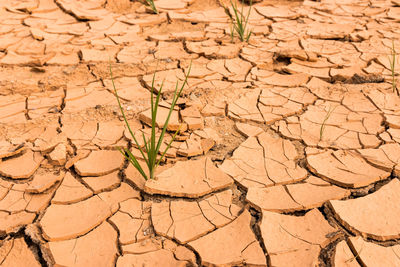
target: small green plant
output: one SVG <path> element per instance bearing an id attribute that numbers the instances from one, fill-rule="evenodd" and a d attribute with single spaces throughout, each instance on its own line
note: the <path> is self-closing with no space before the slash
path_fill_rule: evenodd
<path id="1" fill-rule="evenodd" d="M 335 110 L 336 106 L 332 108 L 332 106 L 330 106 L 330 107 L 327 114 L 326 115 L 321 125 L 320 130 L 320 142 L 322 139 L 326 123 L 329 118 L 333 112 Z"/>
<path id="2" fill-rule="evenodd" d="M 397 86 L 397 80 L 395 77 L 395 72 L 396 56 L 396 52 L 395 47 L 394 40 L 392 40 L 391 57 L 391 58 L 389 57 L 390 66 L 391 70 L 392 82 L 392 88 L 394 93 L 398 93 L 396 94 L 399 95 L 399 92 Z"/>
<path id="3" fill-rule="evenodd" d="M 146 4 L 150 7 L 155 14 L 158 14 L 159 13 L 154 3 L 154 0 L 145 0 Z"/>
<path id="4" fill-rule="evenodd" d="M 143 176 L 145 180 L 154 179 L 155 170 L 162 160 L 167 152 L 179 131 L 179 129 L 175 132 L 164 151 L 160 153 L 160 149 L 164 138 L 171 115 L 184 87 L 187 83 L 187 79 L 191 69 L 191 63 L 190 65 L 184 81 L 180 89 L 177 81 L 175 90 L 170 109 L 160 135 L 156 139 L 156 120 L 159 103 L 164 82 L 163 81 L 154 99 L 154 94 L 155 72 L 153 76 L 151 88 L 151 132 L 150 137 L 147 141 L 143 132 L 142 135 L 144 146 L 142 147 L 137 140 L 128 122 L 120 101 L 114 82 L 110 63 L 110 71 L 111 79 L 115 95 L 117 99 L 119 107 L 126 125 L 148 168 L 148 176 L 141 166 L 138 160 L 128 148 L 118 148 L 119 150 L 138 171 Z M 160 156 L 158 156 L 159 152 Z"/>
<path id="5" fill-rule="evenodd" d="M 240 41 L 244 41 L 248 42 L 251 36 L 252 32 L 252 31 L 248 29 L 248 23 L 251 10 L 252 6 L 252 0 L 250 0 L 250 7 L 246 17 L 243 13 L 244 4 L 243 0 L 242 1 L 242 7 L 240 12 L 238 8 L 236 0 L 235 1 L 235 3 L 231 1 L 231 6 L 233 10 L 233 17 L 230 13 L 228 8 L 225 8 L 225 11 L 230 18 L 231 20 L 231 38 L 233 42 L 234 35 L 235 31 L 237 33 L 240 40 Z"/>

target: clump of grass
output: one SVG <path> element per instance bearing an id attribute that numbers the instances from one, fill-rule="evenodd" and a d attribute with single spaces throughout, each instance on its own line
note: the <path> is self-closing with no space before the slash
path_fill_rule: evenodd
<path id="1" fill-rule="evenodd" d="M 335 110 L 336 106 L 332 108 L 332 106 L 330 106 L 330 107 L 327 114 L 326 115 L 321 125 L 320 130 L 320 142 L 322 139 L 325 128 L 325 126 L 327 121 L 330 117 L 334 110 Z"/>
<path id="2" fill-rule="evenodd" d="M 151 90 L 151 132 L 150 137 L 147 141 L 143 132 L 142 135 L 144 146 L 142 147 L 139 143 L 130 127 L 120 101 L 114 82 L 110 63 L 110 72 L 112 84 L 119 107 L 126 125 L 147 166 L 148 170 L 148 176 L 141 166 L 138 160 L 128 148 L 118 148 L 119 150 L 124 156 L 139 172 L 143 176 L 145 180 L 154 179 L 155 170 L 162 160 L 167 152 L 179 131 L 179 129 L 175 132 L 164 151 L 160 153 L 160 149 L 163 143 L 163 141 L 171 115 L 184 87 L 187 83 L 187 81 L 191 68 L 191 63 L 190 65 L 184 81 L 180 88 L 177 81 L 170 109 L 160 135 L 156 138 L 156 120 L 159 103 L 164 82 L 163 82 L 158 90 L 157 94 L 154 98 L 154 86 L 156 73 L 153 76 Z M 160 156 L 158 156 L 159 152 Z"/>
<path id="3" fill-rule="evenodd" d="M 158 14 L 159 13 L 154 3 L 154 0 L 145 0 L 146 4 L 150 7 L 155 14 Z"/>
<path id="4" fill-rule="evenodd" d="M 394 40 L 392 40 L 391 57 L 391 58 L 389 57 L 390 66 L 391 70 L 392 82 L 392 88 L 394 93 L 398 93 L 396 94 L 399 95 L 399 92 L 397 88 L 397 80 L 395 77 L 395 73 L 396 55 L 395 45 L 394 44 Z"/>
<path id="5" fill-rule="evenodd" d="M 248 29 L 248 22 L 252 6 L 252 0 L 250 0 L 250 7 L 246 17 L 243 13 L 244 4 L 243 0 L 242 1 L 242 7 L 240 11 L 238 9 L 237 2 L 232 2 L 232 0 L 231 1 L 231 6 L 233 10 L 233 17 L 231 13 L 230 15 L 229 9 L 225 7 L 225 11 L 231 20 L 231 34 L 232 42 L 235 34 L 236 32 L 239 38 L 243 43 L 244 41 L 248 42 L 251 36 L 252 32 L 252 31 Z"/>

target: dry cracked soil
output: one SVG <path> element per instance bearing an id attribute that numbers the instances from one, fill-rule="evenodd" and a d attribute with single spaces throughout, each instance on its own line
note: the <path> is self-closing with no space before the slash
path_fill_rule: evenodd
<path id="1" fill-rule="evenodd" d="M 152 14 L 140 1 L 118 0 L 1 0 L 0 5 L 0 267 L 64 266 L 104 267 L 147 266 L 324 266 L 341 267 L 368 266 L 387 267 L 400 265 L 400 97 L 393 91 L 391 66 L 392 54 L 400 50 L 400 0 L 343 0 L 299 1 L 265 0 L 253 1 L 253 6 L 244 5 L 243 14 L 249 13 L 248 27 L 253 33 L 248 43 L 232 40 L 229 1 L 215 0 L 156 0 L 159 14 Z M 192 61 L 192 67 L 183 94 L 173 112 L 164 145 L 164 149 L 176 129 L 182 129 L 156 173 L 156 179 L 146 181 L 118 151 L 117 147 L 126 147 L 143 162 L 139 151 L 122 119 L 113 90 L 109 69 L 111 64 L 117 90 L 135 137 L 151 136 L 150 89 L 155 72 L 155 91 L 164 83 L 157 124 L 159 134 L 170 106 L 176 81 L 183 82 Z M 393 63 L 396 79 L 400 68 L 400 57 L 396 56 Z"/>

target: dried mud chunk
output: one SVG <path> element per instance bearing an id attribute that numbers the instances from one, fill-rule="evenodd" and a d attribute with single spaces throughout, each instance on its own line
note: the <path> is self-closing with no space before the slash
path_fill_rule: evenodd
<path id="1" fill-rule="evenodd" d="M 92 151 L 87 158 L 82 159 L 74 164 L 76 170 L 79 175 L 84 176 L 100 176 L 105 175 L 121 168 L 124 162 L 124 158 L 119 151 L 111 150 L 101 150 L 99 151 Z"/>
<path id="2" fill-rule="evenodd" d="M 164 171 L 157 175 L 155 180 L 147 180 L 145 184 L 145 192 L 152 194 L 158 194 L 182 197 L 196 198 L 217 190 L 228 187 L 233 183 L 233 180 L 227 175 L 217 168 L 209 158 L 205 157 L 197 160 L 191 160 L 183 162 L 178 162 L 172 167 Z"/>
<path id="3" fill-rule="evenodd" d="M 108 62 L 110 61 L 115 62 L 115 56 L 118 51 L 119 53 L 119 48 L 117 47 L 107 47 L 107 48 L 103 50 L 95 49 L 82 48 L 79 52 L 79 56 L 80 56 L 83 62 Z"/>
<path id="4" fill-rule="evenodd" d="M 329 79 L 331 78 L 330 73 L 330 69 L 328 68 L 316 68 L 309 66 L 307 66 L 293 62 L 290 65 L 283 67 L 283 70 L 289 73 L 293 74 L 298 73 L 302 73 L 307 74 L 311 76 L 316 77 L 323 79 Z"/>
<path id="5" fill-rule="evenodd" d="M 315 23 L 307 24 L 308 28 L 307 33 L 311 38 L 320 39 L 340 39 L 344 38 L 348 36 L 355 30 L 356 26 L 353 24 L 337 24 L 325 23 L 313 22 Z"/>
<path id="6" fill-rule="evenodd" d="M 93 108 L 99 105 L 108 105 L 115 102 L 115 96 L 104 88 L 100 82 L 93 82 L 83 86 L 71 85 L 67 85 L 67 88 L 65 100 L 65 107 L 63 111 L 69 113 L 77 112 L 89 108 Z"/>
<path id="7" fill-rule="evenodd" d="M 98 129 L 95 137 L 92 141 L 92 142 L 100 147 L 106 147 L 114 145 L 122 138 L 123 134 L 124 128 L 123 124 L 119 121 L 110 121 L 108 122 L 99 122 L 98 125 Z"/>
<path id="8" fill-rule="evenodd" d="M 247 200 L 254 205 L 263 210 L 278 212 L 292 212 L 298 210 L 306 210 L 321 206 L 328 200 L 341 199 L 350 195 L 350 191 L 330 184 L 316 177 L 311 177 L 303 183 L 290 184 L 285 186 L 276 186 L 265 188 L 250 188 L 246 196 Z"/>
<path id="9" fill-rule="evenodd" d="M 266 258 L 253 232 L 250 227 L 251 214 L 246 210 L 230 224 L 220 228 L 213 232 L 192 242 L 188 243 L 200 256 L 204 265 L 209 266 L 226 266 L 243 264 L 248 265 L 266 265 Z"/>
<path id="10" fill-rule="evenodd" d="M 308 81 L 310 76 L 306 74 L 302 73 L 299 73 L 288 75 L 281 74 L 274 72 L 265 71 L 264 73 L 257 75 L 257 79 L 263 83 L 270 85 L 279 86 L 289 87 L 293 87 L 305 85 Z"/>
<path id="11" fill-rule="evenodd" d="M 28 178 L 33 175 L 40 165 L 44 158 L 38 153 L 30 151 L 32 150 L 27 150 L 25 153 L 17 157 L 8 159 L 0 162 L 0 174 L 4 176 L 9 177 L 13 179 L 24 179 Z"/>
<path id="12" fill-rule="evenodd" d="M 209 23 L 214 22 L 219 23 L 217 22 L 223 23 L 228 22 L 229 19 L 225 12 L 224 8 L 220 7 L 219 8 L 203 11 L 196 11 L 189 13 L 180 13 L 173 11 L 168 12 L 168 14 L 171 20 L 182 20 L 190 22 L 199 23 Z"/>
<path id="13" fill-rule="evenodd" d="M 187 6 L 190 2 L 182 0 L 157 0 L 155 3 L 155 4 L 158 8 L 170 10 L 183 9 Z"/>
<path id="14" fill-rule="evenodd" d="M 109 220 L 118 228 L 119 232 L 119 242 L 123 245 L 139 242 L 145 239 L 150 237 L 151 232 L 150 227 L 150 208 L 151 204 L 148 202 L 143 202 L 136 199 L 128 199 L 128 200 L 121 202 L 119 211 L 112 216 Z"/>
<path id="15" fill-rule="evenodd" d="M 0 96 L 0 123 L 9 123 L 11 122 L 16 123 L 21 122 L 25 122 L 26 118 L 24 120 L 26 109 L 26 98 L 21 95 L 17 94 L 14 95 Z"/>
<path id="16" fill-rule="evenodd" d="M 228 117 L 229 117 L 235 120 L 241 121 L 245 121 L 264 122 L 264 120 L 258 108 L 258 99 L 261 91 L 256 89 L 246 93 L 241 97 L 237 100 L 232 103 L 228 104 Z"/>
<path id="17" fill-rule="evenodd" d="M 65 144 L 61 143 L 56 146 L 52 152 L 48 155 L 49 161 L 52 164 L 60 166 L 64 165 L 66 162 L 67 152 L 67 148 Z"/>
<path id="18" fill-rule="evenodd" d="M 62 132 L 66 134 L 66 136 L 70 139 L 73 144 L 79 148 L 83 146 L 88 145 L 92 142 L 91 141 L 95 136 L 97 132 L 98 125 L 97 122 L 93 121 L 89 121 L 73 122 L 74 121 L 68 119 L 64 119 L 63 122 Z"/>
<path id="19" fill-rule="evenodd" d="M 271 264 L 275 266 L 313 266 L 318 265 L 318 259 L 321 249 L 325 247 L 336 238 L 332 235 L 337 231 L 332 227 L 329 224 L 318 210 L 314 209 L 302 216 L 284 215 L 272 212 L 263 211 L 262 221 L 260 227 L 265 246 L 271 259 Z"/>
<path id="20" fill-rule="evenodd" d="M 359 233 L 365 238 L 370 238 L 382 241 L 399 238 L 400 234 L 400 219 L 398 215 L 400 211 L 400 206 L 397 204 L 400 203 L 400 183 L 398 179 L 393 179 L 392 181 L 385 185 L 375 192 L 366 196 L 355 199 L 343 200 L 344 201 L 336 200 L 330 201 L 329 204 L 335 214 L 335 216 L 346 228 L 355 233 Z"/>
<path id="21" fill-rule="evenodd" d="M 400 245 L 396 245 L 388 247 L 381 246 L 371 242 L 367 242 L 362 239 L 363 238 L 358 236 L 356 237 L 349 237 L 349 243 L 350 247 L 355 255 L 357 255 L 359 260 L 363 263 L 364 266 L 400 266 L 400 257 L 399 259 L 400 251 Z"/>
<path id="22" fill-rule="evenodd" d="M 61 6 L 63 10 L 64 10 L 68 13 L 72 14 L 77 18 L 81 20 L 99 20 L 101 19 L 109 13 L 106 9 L 103 9 L 103 5 L 105 1 L 94 1 L 86 2 L 66 0 L 56 0 L 56 3 Z"/>
<path id="23" fill-rule="evenodd" d="M 36 93 L 29 96 L 27 105 L 29 117 L 33 119 L 42 116 L 47 113 L 53 112 L 61 110 L 62 100 L 64 96 L 64 91 L 61 89 L 57 89 L 59 90 L 42 93 Z"/>
<path id="24" fill-rule="evenodd" d="M 144 61 L 149 61 L 154 60 L 154 56 L 152 53 L 154 50 L 156 46 L 156 42 L 151 42 L 139 40 L 136 40 L 135 45 L 127 46 L 126 46 L 117 54 L 117 58 L 119 62 L 124 63 L 128 63 L 141 64 L 143 60 Z M 116 40 L 116 37 L 111 38 Z"/>
<path id="25" fill-rule="evenodd" d="M 35 255 L 25 242 L 23 237 L 18 238 L 5 241 L 0 248 L 0 258 L 1 266 L 7 267 L 20 266 L 25 266 L 40 267 L 41 265 L 37 259 Z"/>
<path id="26" fill-rule="evenodd" d="M 295 161 L 298 155 L 294 145 L 289 141 L 279 137 L 275 137 L 267 133 L 263 133 L 255 137 L 250 137 L 235 150 L 231 158 L 224 161 L 220 168 L 235 179 L 239 183 L 247 188 L 254 187 L 266 187 L 281 184 L 286 184 L 305 179 L 307 175 L 307 171 L 297 165 Z"/>
<path id="27" fill-rule="evenodd" d="M 270 89 L 263 89 L 260 95 L 259 100 L 258 107 L 262 116 L 267 124 L 270 124 L 276 121 L 289 116 L 302 113 L 304 108 L 309 105 L 313 103 L 317 98 L 306 89 L 301 87 L 287 88 L 274 87 Z"/>
<path id="28" fill-rule="evenodd" d="M 393 171 L 396 176 L 399 176 L 400 172 L 400 145 L 396 143 L 391 143 L 382 145 L 377 149 L 363 149 L 357 150 L 365 160 L 371 164 L 380 168 L 386 171 Z"/>
<path id="29" fill-rule="evenodd" d="M 31 223 L 32 223 L 36 216 L 36 214 L 23 211 L 16 213 L 8 214 L 10 213 L 6 212 L 0 211 L 0 236 L 4 236 L 9 234 L 12 233 L 17 232 L 23 227 Z M 1 252 L 0 254 L 0 260 L 1 258 Z M 1 251 L 1 247 L 0 245 L 0 249 Z"/>
<path id="30" fill-rule="evenodd" d="M 115 78 L 114 80 L 115 88 L 117 91 L 119 97 L 124 100 L 133 102 L 135 101 L 142 100 L 146 100 L 150 98 L 150 92 L 142 86 L 137 77 L 122 77 L 120 78 Z M 104 80 L 105 85 L 109 91 L 110 91 L 114 93 L 114 88 L 112 84 L 111 80 Z"/>
<path id="31" fill-rule="evenodd" d="M 242 45 L 238 44 L 234 44 L 224 43 L 221 45 L 215 41 L 210 39 L 205 41 L 197 42 L 192 42 L 190 41 L 186 42 L 186 47 L 190 53 L 203 54 L 205 55 L 203 56 L 210 57 L 219 59 L 224 58 L 234 58 L 238 56 Z"/>
<path id="32" fill-rule="evenodd" d="M 25 143 L 17 144 L 13 144 L 7 141 L 0 141 L 0 159 L 10 157 L 19 154 L 25 149 L 24 144 Z"/>
<path id="33" fill-rule="evenodd" d="M 288 134 L 291 138 L 301 139 L 309 146 L 331 147 L 335 148 L 344 149 L 375 148 L 382 142 L 375 136 L 385 130 L 382 126 L 383 119 L 370 102 L 363 105 L 355 104 L 354 99 L 343 100 L 344 104 L 339 104 L 335 102 L 318 100 L 312 105 L 308 106 L 307 110 L 299 116 L 299 121 L 289 123 L 298 128 L 292 135 Z M 332 95 L 337 95 L 341 100 L 343 96 L 339 96 L 338 91 L 332 91 Z M 361 111 L 353 111 L 349 109 L 354 109 L 365 109 Z M 286 135 L 285 128 L 279 130 Z M 348 105 L 349 108 L 344 105 Z"/>
<path id="34" fill-rule="evenodd" d="M 117 234 L 113 227 L 105 221 L 92 231 L 78 238 L 69 240 L 51 242 L 47 243 L 48 251 L 46 251 L 53 260 L 55 265 L 58 266 L 114 266 L 115 259 L 118 252 L 117 245 Z M 99 240 L 102 240 L 102 244 L 99 246 Z"/>
<path id="35" fill-rule="evenodd" d="M 186 243 L 196 239 L 204 235 L 218 227 L 221 227 L 229 223 L 235 219 L 240 208 L 232 203 L 232 191 L 228 190 L 217 194 L 198 202 L 180 201 L 166 201 L 152 204 L 151 217 L 152 223 L 157 234 L 178 240 L 181 243 Z"/>
<path id="36" fill-rule="evenodd" d="M 342 266 L 345 267 L 358 267 L 360 266 L 357 261 L 355 256 L 353 254 L 346 242 L 347 241 L 341 241 L 336 245 L 334 258 L 332 258 L 332 265 L 336 267 Z"/>
<path id="37" fill-rule="evenodd" d="M 187 123 L 189 131 L 190 130 L 204 129 L 204 122 L 202 117 L 197 107 L 191 106 L 192 107 L 188 107 L 180 111 L 180 115 L 181 115 L 184 122 Z"/>
<path id="38" fill-rule="evenodd" d="M 117 171 L 116 171 L 109 174 L 103 176 L 91 177 L 84 177 L 81 179 L 85 182 L 84 183 L 88 185 L 95 194 L 108 190 L 116 188 L 120 183 L 120 179 Z"/>
<path id="39" fill-rule="evenodd" d="M 363 187 L 384 179 L 390 176 L 390 171 L 386 171 L 377 168 L 368 163 L 363 157 L 358 154 L 349 152 L 342 150 L 338 150 L 336 151 L 327 151 L 323 153 L 307 156 L 307 164 L 311 170 L 318 175 L 331 182 L 340 186 L 354 188 Z"/>
<path id="40" fill-rule="evenodd" d="M 259 12 L 259 13 L 267 18 L 279 18 L 294 19 L 298 17 L 300 15 L 292 11 L 286 7 L 282 6 L 258 6 L 254 8 Z"/>
<path id="41" fill-rule="evenodd" d="M 47 153 L 53 150 L 58 144 L 67 142 L 66 137 L 63 133 L 58 133 L 57 127 L 56 125 L 52 125 L 45 128 L 44 132 L 37 138 L 35 139 L 34 144 L 35 148 L 33 148 L 37 151 L 41 151 L 43 153 Z"/>
<path id="42" fill-rule="evenodd" d="M 155 251 L 151 251 L 143 254 L 125 254 L 119 257 L 116 263 L 116 267 L 135 266 L 155 266 L 176 267 L 183 267 L 187 266 L 187 261 L 182 261 L 175 259 L 174 255 L 171 251 L 164 249 L 160 249 Z"/>
<path id="43" fill-rule="evenodd" d="M 44 192 L 50 188 L 55 184 L 61 180 L 62 180 L 65 174 L 65 172 L 61 172 L 60 174 L 56 174 L 48 172 L 43 172 L 45 173 L 38 173 L 34 175 L 33 179 L 29 182 L 27 188 L 26 186 L 25 192 L 30 193 L 38 194 Z"/>
<path id="44" fill-rule="evenodd" d="M 118 17 L 118 21 L 131 25 L 148 26 L 159 25 L 167 21 L 167 13 L 161 12 L 163 13 L 155 14 L 144 14 L 132 13 L 128 14 Z"/>
<path id="45" fill-rule="evenodd" d="M 201 139 L 197 137 L 192 135 L 189 139 L 185 140 L 179 147 L 179 148 L 176 153 L 179 155 L 186 157 L 190 157 L 195 156 L 202 155 L 204 151 L 202 146 Z"/>
<path id="46" fill-rule="evenodd" d="M 175 60 L 179 59 L 180 60 L 199 57 L 197 55 L 193 54 L 189 54 L 184 50 L 183 43 L 179 42 L 168 42 L 160 41 L 157 46 L 157 50 L 154 54 L 155 58 L 158 60 Z"/>
<path id="47" fill-rule="evenodd" d="M 173 110 L 171 114 L 170 119 L 167 126 L 167 130 L 171 131 L 175 131 L 179 130 L 184 131 L 186 127 L 186 126 L 179 122 L 179 115 L 178 111 L 174 110 Z M 156 126 L 162 129 L 164 126 L 167 118 L 170 111 L 170 109 L 165 107 L 160 106 L 159 108 L 158 106 L 156 121 Z M 144 123 L 150 126 L 152 125 L 152 118 L 151 109 L 147 109 L 139 114 L 139 119 Z"/>
<path id="48" fill-rule="evenodd" d="M 94 196 L 86 200 L 74 204 L 66 205 L 51 204 L 47 209 L 44 215 L 40 221 L 40 225 L 43 231 L 44 238 L 50 241 L 56 241 L 72 239 L 87 233 L 103 222 L 104 220 L 112 215 L 112 211 L 110 205 L 97 196 Z"/>
<path id="49" fill-rule="evenodd" d="M 157 93 L 160 88 L 163 83 L 163 85 L 162 92 L 166 93 L 167 92 L 174 92 L 176 87 L 176 82 L 178 82 L 178 88 L 180 89 L 184 81 L 185 77 L 184 73 L 182 69 L 172 69 L 168 70 L 156 72 L 155 74 L 150 74 L 143 76 L 143 80 L 146 87 L 150 89 L 152 88 L 152 85 L 153 77 L 155 78 L 154 85 L 154 89 Z"/>
<path id="50" fill-rule="evenodd" d="M 93 195 L 92 191 L 87 188 L 75 178 L 74 178 L 69 171 L 65 176 L 62 182 L 53 198 L 51 202 L 54 204 L 70 204 L 75 203 L 88 198 Z"/>
<path id="51" fill-rule="evenodd" d="M 0 204 L 0 210 L 9 211 L 7 212 L 13 213 L 22 211 L 33 212 L 38 212 L 46 208 L 54 192 L 55 187 L 43 193 L 39 194 L 33 194 L 25 192 L 26 188 L 28 188 L 29 184 L 14 184 L 9 189 L 6 195 L 1 199 Z"/>

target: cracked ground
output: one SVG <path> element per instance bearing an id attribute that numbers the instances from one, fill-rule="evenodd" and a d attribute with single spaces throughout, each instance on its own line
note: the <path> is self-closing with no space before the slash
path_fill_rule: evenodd
<path id="1" fill-rule="evenodd" d="M 140 1 L 114 0 L 1 0 L 0 5 L 0 267 L 64 266 L 100 267 L 151 266 L 330 266 L 335 267 L 374 266 L 400 266 L 400 98 L 392 87 L 391 54 L 400 50 L 400 0 L 328 0 L 314 1 L 254 0 L 252 8 L 244 4 L 243 13 L 250 12 L 248 28 L 254 33 L 246 44 L 230 37 L 229 0 L 155 0 L 160 13 L 152 14 Z M 181 130 L 155 174 L 156 180 L 147 180 L 118 152 L 117 147 L 127 147 L 145 167 L 138 146 L 144 146 L 141 136 L 151 136 L 150 96 L 153 74 L 155 91 L 164 83 L 157 122 L 157 135 L 161 131 L 171 103 L 176 81 L 182 83 L 191 63 L 191 70 L 183 94 L 173 112 L 162 149 L 166 147 L 176 129 Z M 117 90 L 133 132 L 140 142 L 136 145 L 123 121 L 114 93 L 109 68 L 111 64 Z M 395 71 L 400 71 L 400 60 L 397 54 L 394 64 Z"/>

